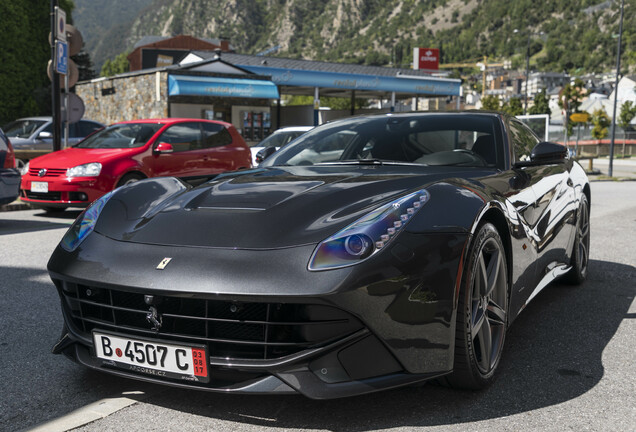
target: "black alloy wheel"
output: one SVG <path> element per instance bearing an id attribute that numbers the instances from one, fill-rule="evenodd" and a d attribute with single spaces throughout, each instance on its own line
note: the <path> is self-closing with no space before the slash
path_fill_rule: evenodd
<path id="1" fill-rule="evenodd" d="M 447 384 L 453 387 L 468 389 L 481 389 L 490 384 L 494 378 L 495 371 L 500 361 L 504 343 L 508 319 L 508 280 L 507 261 L 504 247 L 496 228 L 491 223 L 485 223 L 479 227 L 474 238 L 463 277 L 458 304 L 455 346 L 455 361 L 453 373 L 444 378 Z"/>
<path id="2" fill-rule="evenodd" d="M 590 230 L 589 203 L 587 196 L 583 193 L 577 217 L 576 231 L 571 260 L 571 269 L 566 275 L 565 280 L 576 285 L 581 284 L 586 279 L 589 260 Z"/>

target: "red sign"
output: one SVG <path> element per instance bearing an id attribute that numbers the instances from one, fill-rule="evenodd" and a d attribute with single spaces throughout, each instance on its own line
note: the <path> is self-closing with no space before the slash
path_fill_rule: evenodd
<path id="1" fill-rule="evenodd" d="M 439 49 L 435 48 L 414 48 L 414 57 L 413 69 L 420 69 L 439 70 Z"/>

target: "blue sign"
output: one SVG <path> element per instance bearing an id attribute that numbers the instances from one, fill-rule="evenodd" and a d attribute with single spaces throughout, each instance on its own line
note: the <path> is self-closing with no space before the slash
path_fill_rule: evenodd
<path id="1" fill-rule="evenodd" d="M 279 95 L 277 86 L 272 81 L 248 79 L 228 78 L 186 75 L 169 75 L 168 80 L 168 84 L 169 96 L 184 95 L 214 96 L 248 98 L 255 98 L 278 99 Z"/>
<path id="2" fill-rule="evenodd" d="M 67 42 L 60 41 L 56 41 L 55 52 L 55 71 L 60 74 L 66 75 L 68 72 L 68 46 Z"/>
<path id="3" fill-rule="evenodd" d="M 393 92 L 428 95 L 449 96 L 458 96 L 460 92 L 461 80 L 423 76 L 407 75 L 386 76 L 354 74 L 331 72 L 275 68 L 262 66 L 242 65 L 236 64 L 238 66 L 257 74 L 271 76 L 274 83 L 278 85 L 318 87 L 323 88 L 336 88 L 354 90 L 360 90 Z"/>

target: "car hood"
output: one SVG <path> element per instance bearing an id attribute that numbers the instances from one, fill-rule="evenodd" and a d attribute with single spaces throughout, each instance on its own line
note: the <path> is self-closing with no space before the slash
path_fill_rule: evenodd
<path id="1" fill-rule="evenodd" d="M 95 229 L 99 233 L 118 240 L 164 245 L 252 249 L 273 249 L 318 243 L 379 206 L 409 192 L 453 175 L 448 168 L 429 167 L 347 166 L 346 171 L 341 167 L 313 167 L 258 168 L 238 174 L 223 175 L 194 189 L 174 178 L 149 179 L 119 190 L 104 207 Z"/>
<path id="2" fill-rule="evenodd" d="M 49 153 L 31 160 L 30 165 L 31 168 L 42 168 L 53 169 L 51 168 L 65 169 L 84 164 L 96 162 L 104 163 L 110 160 L 124 157 L 128 155 L 137 153 L 141 150 L 140 148 L 124 149 L 95 149 L 71 147 L 60 151 Z"/>

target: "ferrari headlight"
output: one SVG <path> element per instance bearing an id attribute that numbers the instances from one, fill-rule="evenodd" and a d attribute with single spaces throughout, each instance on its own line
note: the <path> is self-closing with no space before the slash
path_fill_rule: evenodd
<path id="1" fill-rule="evenodd" d="M 95 177 L 99 175 L 103 166 L 99 163 L 94 163 L 90 163 L 77 166 L 67 169 L 66 173 L 67 177 Z"/>
<path id="2" fill-rule="evenodd" d="M 404 227 L 408 222 L 422 207 L 429 200 L 429 193 L 423 189 L 392 201 L 371 212 L 322 242 L 318 245 L 309 262 L 308 269 L 314 271 L 339 268 L 349 266 L 365 260 L 386 246 Z"/>
<path id="3" fill-rule="evenodd" d="M 114 192 L 111 191 L 93 202 L 76 220 L 63 237 L 60 244 L 62 248 L 72 253 L 92 231 L 93 231 L 98 218 L 103 208 Z"/>

